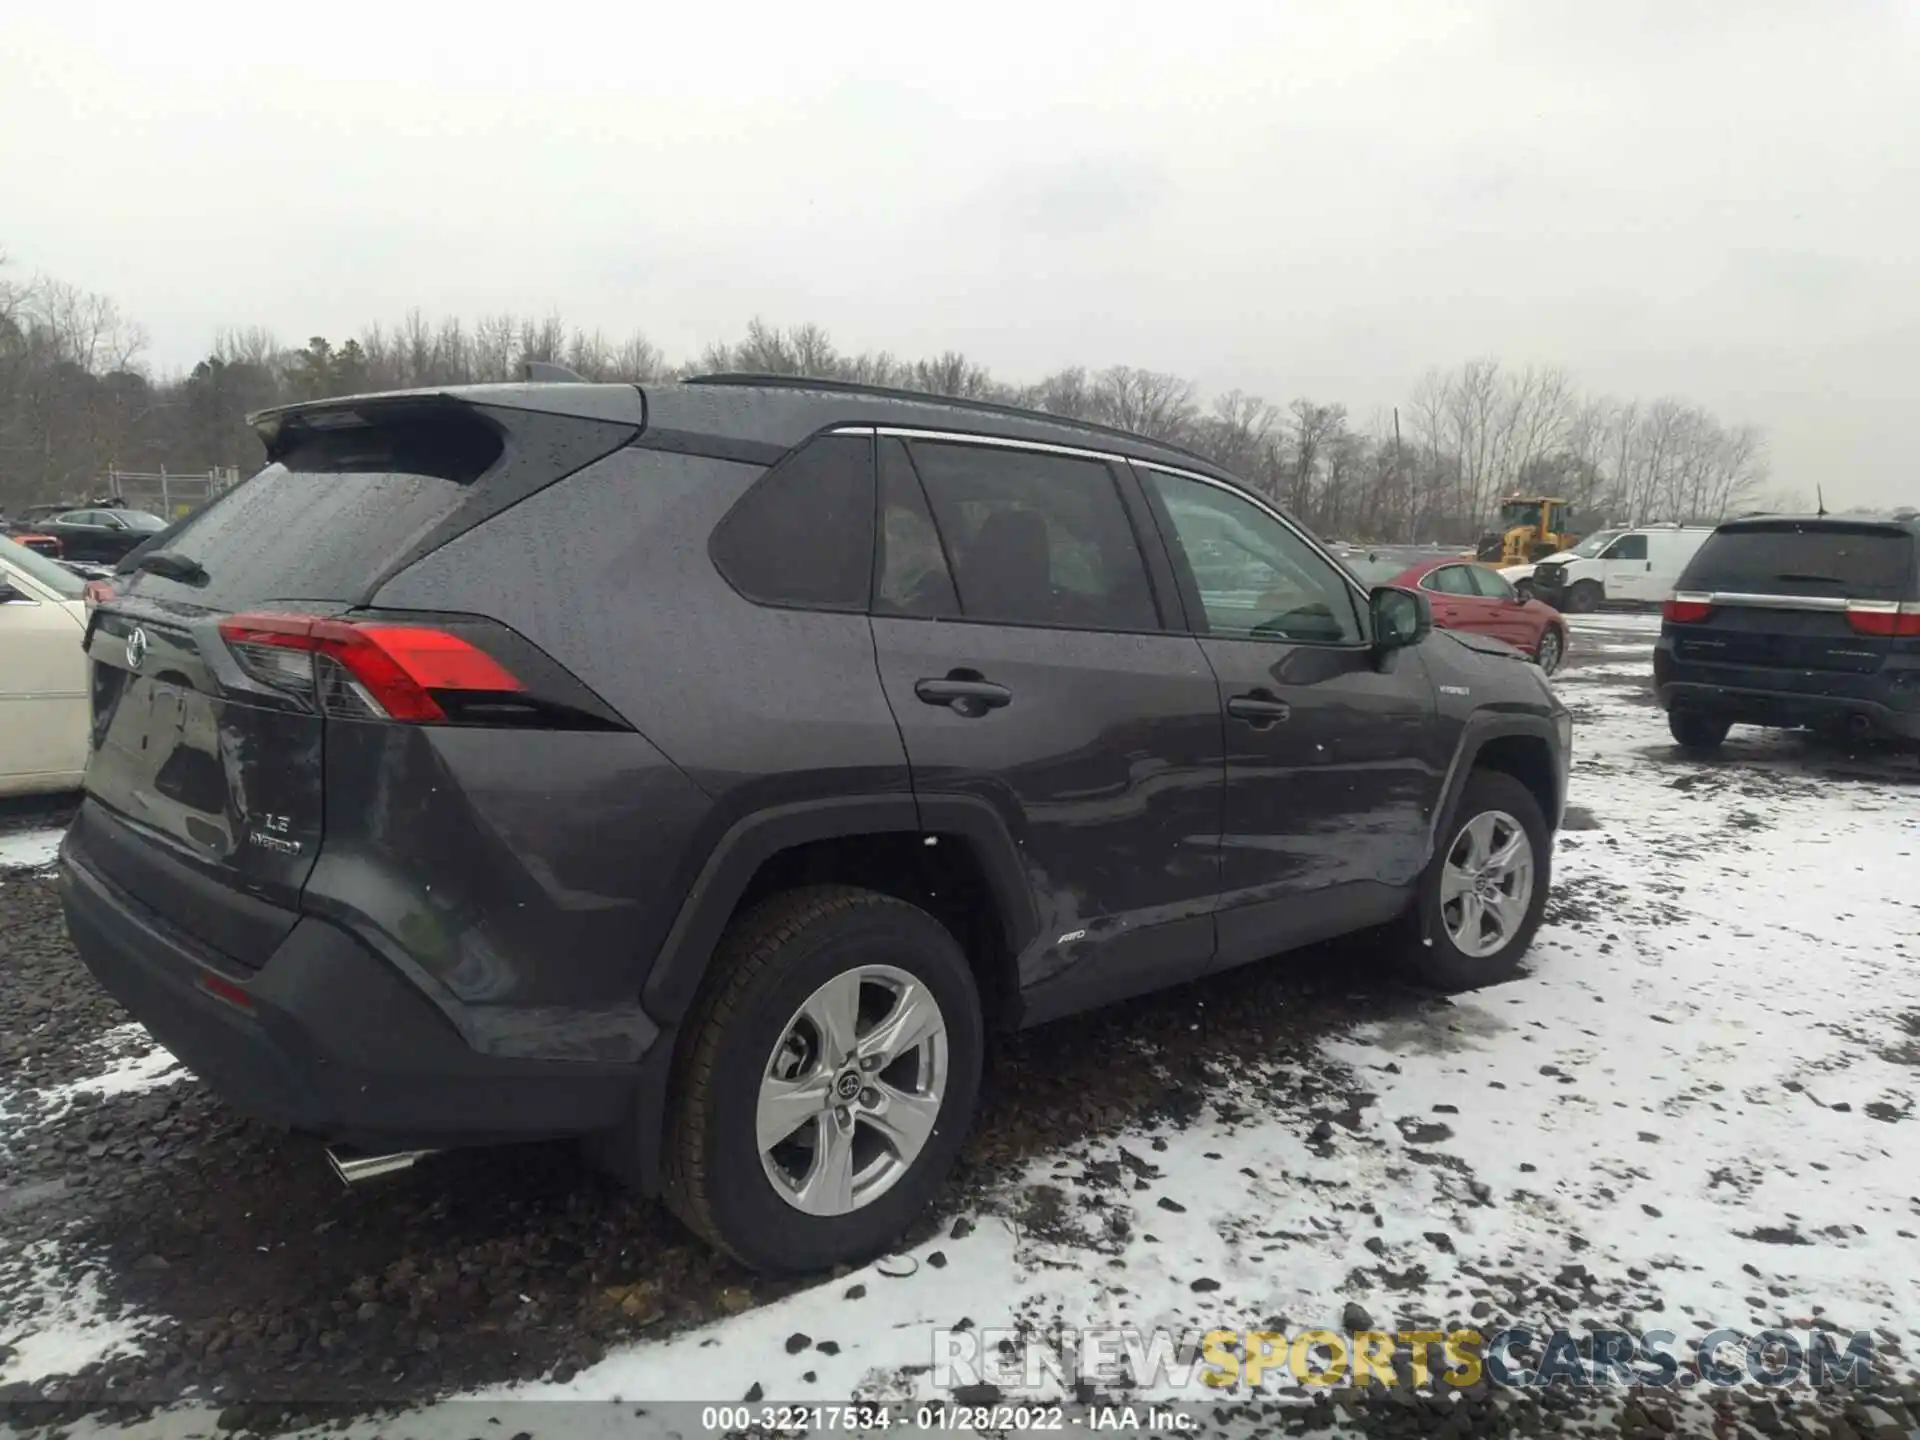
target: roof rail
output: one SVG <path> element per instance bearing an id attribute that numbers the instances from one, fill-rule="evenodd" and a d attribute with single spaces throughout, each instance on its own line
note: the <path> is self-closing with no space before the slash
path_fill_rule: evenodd
<path id="1" fill-rule="evenodd" d="M 997 402 L 851 381 L 804 376 L 733 372 L 719 372 L 688 377 L 682 383 L 693 385 L 725 385 L 762 388 L 810 389 L 927 404 L 938 404 L 1051 423 L 1120 438 L 1183 455 L 1217 470 L 1218 463 L 1186 446 L 1098 422 Z"/>

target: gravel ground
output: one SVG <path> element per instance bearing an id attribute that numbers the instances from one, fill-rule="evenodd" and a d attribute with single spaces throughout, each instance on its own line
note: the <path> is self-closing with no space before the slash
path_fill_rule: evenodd
<path id="1" fill-rule="evenodd" d="M 153 1434 L 291 1426 L 287 1402 L 333 1402 L 349 1414 L 479 1393 L 486 1401 L 409 1413 L 405 1434 L 538 1433 L 536 1397 L 926 1398 L 925 1327 L 967 1320 L 1033 1331 L 1121 1316 L 1138 1325 L 1341 1324 L 1342 1301 L 1383 1324 L 1442 1318 L 1565 1324 L 1880 1326 L 1881 1388 L 1872 1394 L 1481 1392 L 1435 1399 L 1345 1392 L 1217 1417 L 1224 1429 L 1294 1434 L 1905 1434 L 1920 1418 L 1912 1369 L 1917 1174 L 1900 1146 L 1920 1044 L 1920 994 L 1908 978 L 1920 918 L 1880 868 L 1887 840 L 1913 840 L 1914 755 L 1831 751 L 1791 738 L 1742 739 L 1719 765 L 1677 761 L 1644 692 L 1648 625 L 1632 617 L 1583 617 L 1562 687 L 1580 722 L 1576 793 L 1534 976 L 1458 1005 L 1405 991 L 1363 943 L 1336 945 L 1013 1038 L 994 1053 L 983 1117 L 944 1205 L 894 1262 L 810 1287 L 750 1277 L 685 1237 L 660 1209 L 604 1183 L 561 1145 L 447 1155 L 353 1195 L 333 1181 L 316 1147 L 228 1113 L 103 996 L 74 960 L 43 873 L 0 870 L 0 1398 L 22 1428 L 116 1405 L 201 1405 L 147 1421 Z M 1763 1026 L 1817 967 L 1860 998 L 1856 1031 L 1825 1010 Z M 1796 924 L 1806 941 L 1774 971 L 1739 958 Z M 62 822 L 58 808 L 0 810 L 0 839 Z M 1794 886 L 1795 866 L 1824 846 L 1828 892 Z M 1823 1187 L 1851 1172 L 1841 1194 L 1785 1189 L 1767 1166 Z M 1822 1091 L 1813 1125 L 1772 1103 Z M 1860 1234 L 1828 1239 L 1837 1203 Z M 1864 980 L 1892 960 L 1903 968 L 1880 992 Z M 1618 1053 L 1651 1035 L 1642 1066 Z M 1765 992 L 1751 971 L 1788 977 Z"/>

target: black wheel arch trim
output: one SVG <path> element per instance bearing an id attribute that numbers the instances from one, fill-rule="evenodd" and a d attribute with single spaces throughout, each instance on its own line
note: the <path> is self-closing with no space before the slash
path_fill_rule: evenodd
<path id="1" fill-rule="evenodd" d="M 1435 808 L 1429 836 L 1429 860 L 1441 842 L 1441 835 L 1452 822 L 1469 775 L 1474 771 L 1479 757 L 1489 743 L 1503 738 L 1518 737 L 1541 740 L 1555 761 L 1553 782 L 1556 788 L 1552 804 L 1544 808 L 1549 831 L 1557 830 L 1564 805 L 1564 771 L 1559 754 L 1560 739 L 1552 716 L 1524 711 L 1479 711 L 1467 718 L 1444 778 L 1441 793 Z"/>
<path id="2" fill-rule="evenodd" d="M 921 835 L 938 833 L 958 836 L 969 844 L 993 892 L 1009 955 L 1018 956 L 1040 930 L 1037 909 L 1016 845 L 1000 815 L 988 801 L 974 796 L 901 792 L 813 799 L 754 811 L 733 823 L 720 837 L 687 892 L 642 988 L 641 1008 L 663 1027 L 678 1025 L 691 1006 L 722 934 L 760 867 L 779 853 L 809 843 L 875 834 Z"/>

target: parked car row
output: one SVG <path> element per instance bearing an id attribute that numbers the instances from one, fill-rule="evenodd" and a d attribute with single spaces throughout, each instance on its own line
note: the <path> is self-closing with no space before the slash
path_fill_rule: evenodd
<path id="1" fill-rule="evenodd" d="M 30 506 L 24 516 L 1 527 L 7 537 L 24 547 L 56 559 L 97 564 L 114 564 L 168 525 L 167 520 L 147 512 L 115 504 L 103 503 L 84 507 Z"/>

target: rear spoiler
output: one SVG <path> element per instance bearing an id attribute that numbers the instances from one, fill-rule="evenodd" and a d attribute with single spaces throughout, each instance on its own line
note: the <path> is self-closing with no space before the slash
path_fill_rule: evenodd
<path id="1" fill-rule="evenodd" d="M 423 388 L 317 400 L 267 408 L 245 417 L 272 455 L 283 431 L 290 428 L 321 429 L 349 428 L 357 422 L 355 416 L 389 406 L 454 405 L 510 410 L 621 424 L 640 430 L 646 426 L 646 400 L 640 386 L 531 378 L 524 382 Z M 528 369 L 560 370 L 535 364 Z"/>

